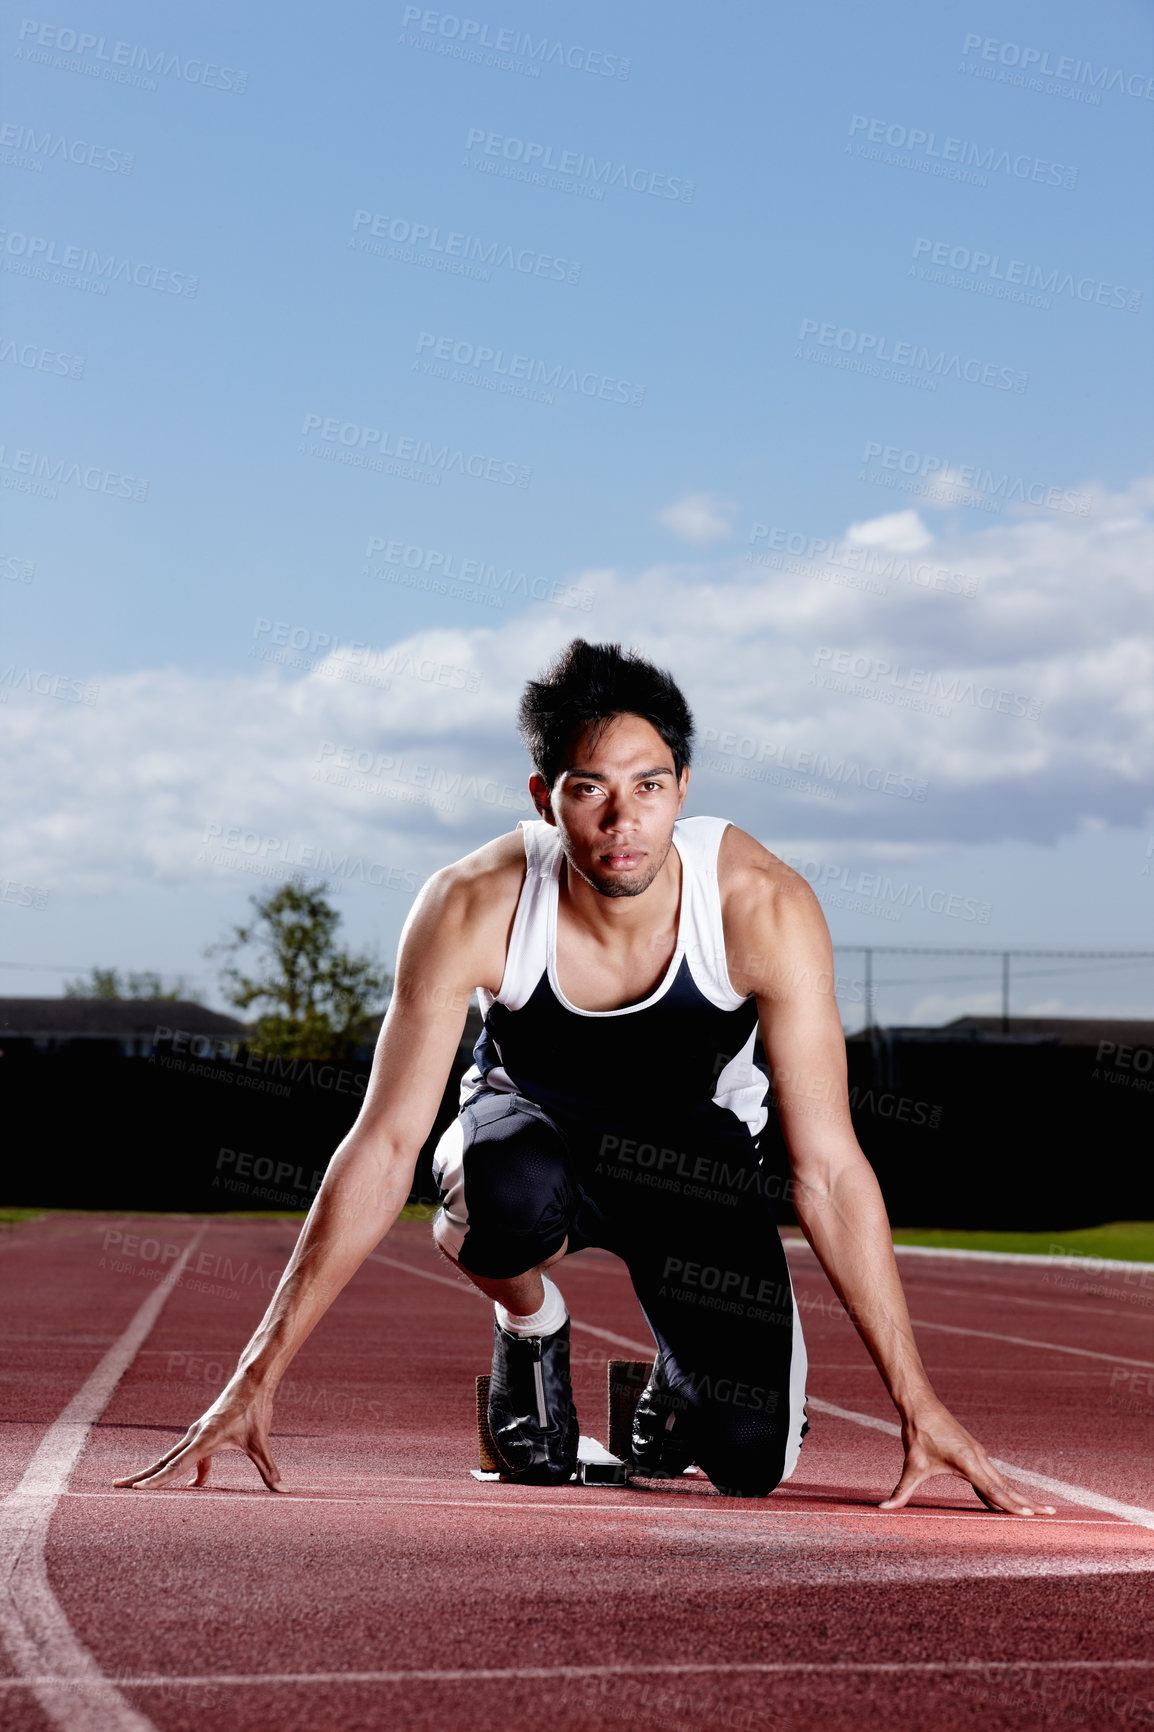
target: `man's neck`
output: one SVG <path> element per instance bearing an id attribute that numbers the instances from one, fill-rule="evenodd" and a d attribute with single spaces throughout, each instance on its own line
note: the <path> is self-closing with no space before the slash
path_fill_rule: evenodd
<path id="1" fill-rule="evenodd" d="M 658 942 L 678 923 L 684 867 L 677 848 L 671 843 L 661 869 L 645 890 L 634 896 L 604 896 L 569 866 L 568 860 L 563 858 L 559 884 L 559 907 L 564 917 L 583 930 L 596 942 L 608 948 L 639 950 L 651 942 Z"/>

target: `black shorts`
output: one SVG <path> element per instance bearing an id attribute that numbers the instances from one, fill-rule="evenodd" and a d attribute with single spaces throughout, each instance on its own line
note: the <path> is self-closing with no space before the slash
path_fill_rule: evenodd
<path id="1" fill-rule="evenodd" d="M 484 1089 L 475 1094 L 439 1142 L 433 1166 L 442 1196 L 436 1224 L 438 1241 L 467 1271 L 494 1279 L 511 1278 L 539 1265 L 561 1248 L 604 1247 L 624 1260 L 656 1345 L 699 1465 L 716 1484 L 762 1496 L 793 1471 L 805 1428 L 805 1348 L 775 1213 L 754 1140 L 743 1125 L 721 1107 L 644 1127 L 597 1128 L 556 1120 L 520 1094 Z"/>

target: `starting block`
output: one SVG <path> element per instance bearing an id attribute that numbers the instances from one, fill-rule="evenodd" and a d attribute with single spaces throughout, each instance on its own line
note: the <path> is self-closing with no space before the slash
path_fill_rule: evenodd
<path id="1" fill-rule="evenodd" d="M 607 1367 L 607 1424 L 608 1450 L 593 1438 L 582 1436 L 579 1441 L 578 1463 L 573 1483 L 603 1486 L 625 1486 L 628 1482 L 631 1425 L 637 1402 L 652 1373 L 652 1361 L 610 1360 Z M 488 1422 L 488 1402 L 490 1378 L 487 1374 L 476 1378 L 476 1416 L 480 1467 L 470 1471 L 479 1480 L 498 1480 L 501 1471 Z"/>

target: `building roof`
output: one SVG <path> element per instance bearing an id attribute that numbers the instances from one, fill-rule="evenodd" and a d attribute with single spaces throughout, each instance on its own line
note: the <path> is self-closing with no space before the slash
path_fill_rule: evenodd
<path id="1" fill-rule="evenodd" d="M 1005 1028 L 1000 1015 L 966 1015 L 943 1025 L 890 1026 L 874 1031 L 886 1038 L 910 1041 L 943 1042 L 1000 1042 L 1073 1046 L 1096 1046 L 1103 1041 L 1113 1041 L 1117 1046 L 1154 1047 L 1154 1021 L 1133 1019 L 1073 1017 L 1065 1018 L 1011 1016 Z M 850 1040 L 869 1040 L 870 1032 L 863 1029 L 850 1036 Z"/>
<path id="2" fill-rule="evenodd" d="M 155 999 L 56 998 L 0 998 L 0 1036 L 46 1039 L 104 1039 L 113 1040 L 166 1038 L 161 1030 L 243 1039 L 247 1031 L 245 1025 L 235 1018 L 190 1001 Z"/>

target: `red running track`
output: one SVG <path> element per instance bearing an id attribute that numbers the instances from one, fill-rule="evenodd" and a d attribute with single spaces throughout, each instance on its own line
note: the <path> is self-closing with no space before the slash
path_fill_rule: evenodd
<path id="1" fill-rule="evenodd" d="M 165 1450 L 212 1398 L 259 1315 L 296 1236 L 294 1223 L 53 1217 L 7 1231 L 0 1240 L 0 1307 L 7 1344 L 0 1457 L 0 1723 L 14 1732 L 166 1732 L 467 1727 L 473 1732 L 513 1728 L 734 1728 L 760 1732 L 892 1728 L 956 1732 L 1154 1725 L 1154 1647 L 1150 1639 L 1154 1528 L 1149 1439 L 1154 1402 L 1154 1278 L 944 1257 L 901 1259 L 922 1348 L 940 1394 L 1000 1460 L 1065 1487 L 1055 1518 L 1019 1519 L 987 1513 L 960 1481 L 935 1480 L 899 1515 L 876 1510 L 900 1471 L 900 1448 L 880 1380 L 806 1247 L 790 1252 L 810 1353 L 811 1429 L 794 1479 L 765 1501 L 719 1499 L 700 1477 L 662 1488 L 531 1490 L 474 1482 L 473 1377 L 488 1364 L 491 1310 L 433 1251 L 427 1227 L 402 1223 L 356 1277 L 295 1362 L 275 1414 L 274 1447 L 289 1493 L 269 1495 L 241 1454 L 225 1456 L 204 1491 L 116 1492 L 110 1482 Z M 575 1321 L 575 1386 L 584 1430 L 604 1440 L 604 1359 L 644 1351 L 647 1335 L 622 1265 L 596 1250 L 568 1260 L 558 1276 Z"/>

